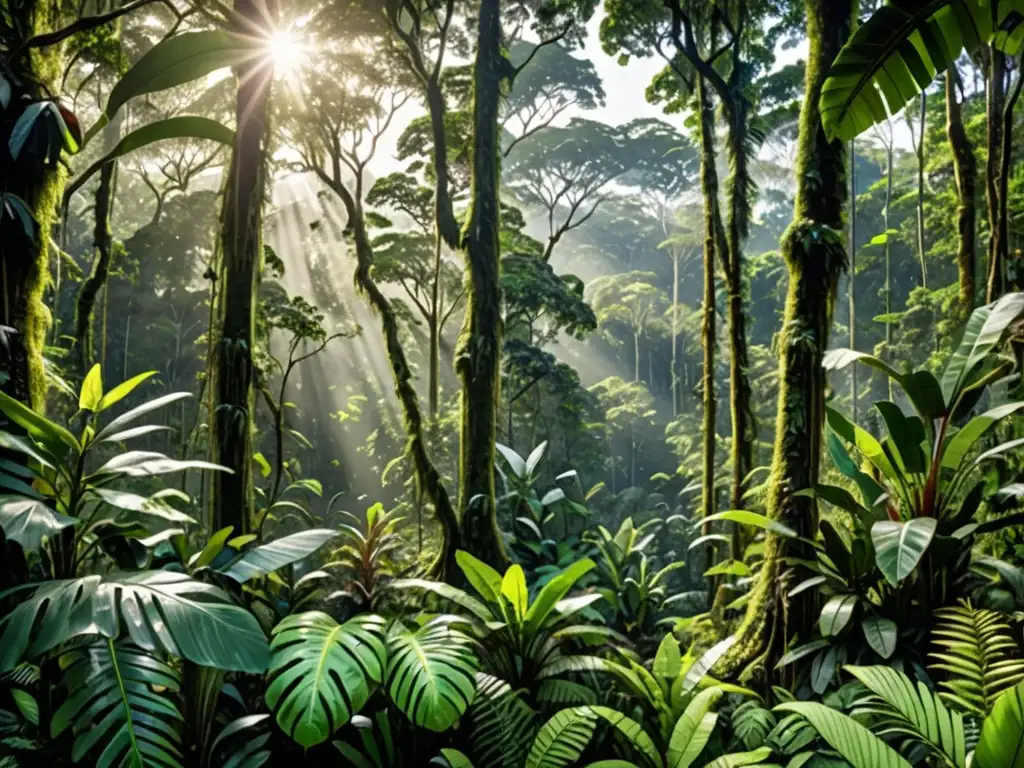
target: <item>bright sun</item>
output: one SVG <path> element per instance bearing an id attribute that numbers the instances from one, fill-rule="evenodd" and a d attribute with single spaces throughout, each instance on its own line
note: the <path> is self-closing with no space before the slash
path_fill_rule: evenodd
<path id="1" fill-rule="evenodd" d="M 304 47 L 293 31 L 289 30 L 278 30 L 271 35 L 267 45 L 269 55 L 273 61 L 276 73 L 280 76 L 294 75 L 304 62 L 307 57 Z"/>

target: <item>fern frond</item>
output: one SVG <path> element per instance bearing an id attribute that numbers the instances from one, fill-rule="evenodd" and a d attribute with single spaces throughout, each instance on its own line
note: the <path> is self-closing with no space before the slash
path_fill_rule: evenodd
<path id="1" fill-rule="evenodd" d="M 981 718 L 989 713 L 999 695 L 1024 679 L 1024 663 L 1009 626 L 1001 614 L 990 610 L 974 608 L 968 600 L 958 606 L 946 608 L 936 612 L 938 623 L 932 633 L 933 644 L 942 650 L 929 654 L 936 662 L 930 665 L 931 670 L 944 672 L 948 677 L 939 683 L 942 690 L 940 696 L 951 706 Z"/>

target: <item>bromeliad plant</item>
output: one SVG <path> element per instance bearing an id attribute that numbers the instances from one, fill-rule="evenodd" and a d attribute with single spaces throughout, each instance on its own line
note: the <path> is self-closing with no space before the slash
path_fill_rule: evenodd
<path id="1" fill-rule="evenodd" d="M 1023 440 L 1012 440 L 980 451 L 980 442 L 1001 422 L 1024 408 L 1024 401 L 998 402 L 996 387 L 1006 382 L 1014 369 L 1014 361 L 998 355 L 1000 345 L 1015 333 L 1024 312 L 1024 294 L 1016 293 L 973 311 L 959 347 L 951 358 L 940 380 L 927 371 L 900 373 L 875 356 L 839 349 L 826 355 L 825 367 L 836 370 L 856 361 L 882 371 L 901 387 L 914 411 L 908 415 L 896 403 L 884 401 L 875 404 L 889 435 L 880 440 L 833 409 L 828 409 L 828 422 L 834 434 L 829 437 L 829 449 L 837 469 L 861 490 L 861 502 L 843 488 L 820 486 L 811 492 L 853 516 L 854 523 L 869 529 L 876 565 L 890 587 L 906 589 L 908 579 L 915 582 L 916 598 L 926 610 L 948 604 L 958 580 L 967 572 L 972 537 L 1019 521 L 1011 516 L 978 524 L 974 519 L 982 498 L 983 484 L 977 477 L 978 468 L 1024 445 Z M 849 447 L 866 463 L 868 472 L 850 456 Z M 975 415 L 976 407 L 988 396 L 987 410 Z"/>

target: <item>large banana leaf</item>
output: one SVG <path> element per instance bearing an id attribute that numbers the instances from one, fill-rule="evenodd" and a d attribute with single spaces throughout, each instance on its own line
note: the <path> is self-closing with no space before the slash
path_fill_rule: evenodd
<path id="1" fill-rule="evenodd" d="M 966 50 L 970 52 L 991 41 L 1013 56 L 1021 44 L 1024 0 L 892 0 L 875 11 L 869 20 L 859 27 L 837 58 L 822 89 L 820 109 L 825 130 L 830 139 L 850 140 L 891 115 L 899 113 L 912 98 L 930 85 L 936 74 L 942 72 Z"/>
<path id="2" fill-rule="evenodd" d="M 972 768 L 1024 768 L 1024 682 L 1006 692 L 998 699 L 992 712 L 984 721 L 980 739 L 975 752 Z"/>
<path id="3" fill-rule="evenodd" d="M 873 712 L 895 723 L 902 733 L 906 733 L 926 745 L 939 756 L 945 756 L 958 768 L 966 766 L 966 742 L 963 717 L 959 712 L 947 710 L 939 696 L 931 691 L 920 681 L 916 685 L 904 674 L 890 667 L 865 667 L 847 666 L 846 670 L 863 683 L 882 702 L 878 704 L 872 701 L 864 710 Z"/>
<path id="4" fill-rule="evenodd" d="M 828 744 L 855 768 L 910 768 L 910 763 L 862 725 L 845 714 L 815 702 L 786 702 L 775 707 L 776 711 L 792 712 L 798 714 L 807 720 Z"/>
<path id="5" fill-rule="evenodd" d="M 191 579 L 187 575 L 166 571 L 143 572 L 46 582 L 0 621 L 0 673 L 13 669 L 21 660 L 34 658 L 77 636 L 94 633 L 110 639 L 126 637 L 145 650 L 167 653 L 201 665 L 252 673 L 262 673 L 267 667 L 269 652 L 265 636 L 251 613 L 236 605 L 220 588 Z"/>
<path id="6" fill-rule="evenodd" d="M 265 699 L 283 730 L 303 747 L 310 747 L 325 741 L 363 707 L 376 686 L 382 681 L 386 662 L 383 619 L 373 615 L 358 616 L 341 625 L 323 612 L 308 612 L 287 617 L 274 628 L 271 646 L 273 653 Z"/>
<path id="7" fill-rule="evenodd" d="M 390 639 L 387 672 L 387 692 L 398 708 L 416 725 L 438 732 L 447 730 L 457 722 L 471 703 L 475 694 L 478 663 L 472 649 L 470 639 L 453 627 L 451 617 L 442 616 L 434 619 L 416 631 L 398 631 Z"/>
<path id="8" fill-rule="evenodd" d="M 183 762 L 178 729 L 181 717 L 172 697 L 180 689 L 178 674 L 172 667 L 135 647 L 107 640 L 61 656 L 61 665 L 65 670 L 61 683 L 68 696 L 54 714 L 51 723 L 51 736 L 56 737 L 72 726 L 76 736 L 71 752 L 72 762 L 79 763 L 90 756 L 89 765 L 99 768 L 110 768 L 119 766 L 181 768 Z"/>
<path id="9" fill-rule="evenodd" d="M 243 552 L 219 570 L 225 575 L 240 583 L 272 572 L 303 559 L 317 550 L 326 543 L 339 535 L 337 531 L 326 529 L 313 529 L 289 535 Z"/>

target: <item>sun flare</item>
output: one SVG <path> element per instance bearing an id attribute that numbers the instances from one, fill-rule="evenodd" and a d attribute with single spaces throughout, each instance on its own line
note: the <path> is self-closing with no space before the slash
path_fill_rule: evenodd
<path id="1" fill-rule="evenodd" d="M 306 47 L 298 36 L 291 29 L 283 29 L 274 32 L 268 40 L 267 45 L 268 54 L 273 62 L 275 70 L 278 76 L 294 76 L 308 59 L 308 53 Z"/>

